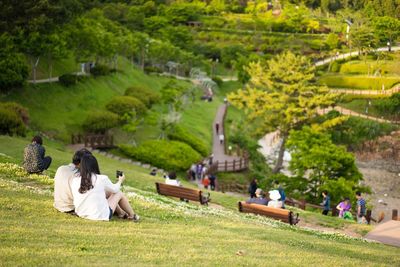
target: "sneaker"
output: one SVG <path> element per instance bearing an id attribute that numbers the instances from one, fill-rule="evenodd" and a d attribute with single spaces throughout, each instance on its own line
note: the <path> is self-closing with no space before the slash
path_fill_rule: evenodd
<path id="1" fill-rule="evenodd" d="M 134 214 L 132 218 L 128 218 L 134 222 L 139 222 L 140 216 L 136 214 Z"/>

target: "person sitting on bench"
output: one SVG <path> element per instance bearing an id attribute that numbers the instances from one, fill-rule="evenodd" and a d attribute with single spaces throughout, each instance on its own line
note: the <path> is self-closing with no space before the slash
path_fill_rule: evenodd
<path id="1" fill-rule="evenodd" d="M 252 204 L 251 203 L 262 205 L 268 205 L 268 201 L 265 197 L 265 195 L 262 189 L 258 188 L 257 188 L 255 192 L 256 197 L 255 198 L 251 198 L 246 201 L 246 203 Z"/>
<path id="2" fill-rule="evenodd" d="M 283 202 L 279 200 L 281 197 L 278 190 L 271 190 L 273 191 L 269 191 L 269 198 L 271 199 L 268 203 L 268 207 L 281 208 L 283 207 Z"/>
<path id="3" fill-rule="evenodd" d="M 45 156 L 45 149 L 43 146 L 43 141 L 41 137 L 39 136 L 34 136 L 32 140 L 32 143 L 27 146 L 26 147 L 24 151 L 24 159 L 23 166 L 25 170 L 29 173 L 40 173 L 48 169 L 52 161 L 52 158 L 48 156 Z"/>

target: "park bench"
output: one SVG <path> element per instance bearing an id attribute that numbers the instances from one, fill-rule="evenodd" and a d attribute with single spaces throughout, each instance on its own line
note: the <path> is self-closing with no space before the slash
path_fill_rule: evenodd
<path id="1" fill-rule="evenodd" d="M 280 209 L 257 204 L 249 204 L 243 201 L 239 202 L 238 201 L 239 210 L 240 212 L 247 213 L 252 213 L 272 218 L 276 220 L 279 220 L 283 222 L 288 223 L 291 225 L 296 225 L 299 221 L 298 216 L 298 212 L 296 216 L 295 216 L 292 211 L 285 209 Z"/>
<path id="2" fill-rule="evenodd" d="M 208 205 L 209 200 L 209 195 L 207 196 L 203 196 L 203 194 L 201 190 L 188 188 L 177 186 L 172 185 L 168 185 L 164 183 L 160 183 L 156 182 L 156 187 L 158 194 L 168 196 L 176 197 L 182 199 L 200 202 L 200 204 L 204 205 Z"/>

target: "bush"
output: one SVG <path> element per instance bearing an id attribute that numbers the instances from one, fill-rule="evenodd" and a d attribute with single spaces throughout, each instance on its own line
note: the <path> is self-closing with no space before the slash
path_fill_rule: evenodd
<path id="1" fill-rule="evenodd" d="M 209 154 L 209 150 L 202 140 L 193 135 L 183 127 L 178 125 L 179 126 L 174 127 L 173 131 L 169 132 L 167 136 L 168 136 L 169 139 L 183 142 L 190 146 L 195 150 L 205 157 Z"/>
<path id="2" fill-rule="evenodd" d="M 21 105 L 17 103 L 13 102 L 3 102 L 5 103 L 0 103 L 0 108 L 4 108 L 4 109 L 13 111 L 14 112 L 20 117 L 24 124 L 28 124 L 29 122 L 29 114 L 27 109 Z"/>
<path id="3" fill-rule="evenodd" d="M 74 74 L 64 74 L 59 77 L 59 82 L 64 86 L 70 86 L 74 85 L 78 83 L 78 75 Z"/>
<path id="4" fill-rule="evenodd" d="M 212 79 L 219 87 L 221 87 L 223 83 L 223 81 L 220 77 L 216 76 L 213 76 Z"/>
<path id="5" fill-rule="evenodd" d="M 95 66 L 91 68 L 90 73 L 94 76 L 102 76 L 109 75 L 112 71 L 108 66 L 99 64 L 96 64 Z"/>
<path id="6" fill-rule="evenodd" d="M 138 99 L 142 102 L 149 108 L 155 103 L 160 100 L 160 96 L 159 94 L 152 91 L 149 88 L 143 87 L 134 86 L 134 87 L 127 88 L 124 95 L 134 97 Z"/>
<path id="7" fill-rule="evenodd" d="M 137 147 L 126 145 L 121 145 L 120 148 L 122 152 L 128 156 L 133 158 L 142 162 L 148 163 L 157 167 L 162 168 L 166 170 L 177 171 L 183 171 L 188 169 L 194 162 L 197 162 L 202 159 L 200 154 L 194 150 L 187 144 L 175 141 L 155 140 L 147 141 Z"/>
<path id="8" fill-rule="evenodd" d="M 382 85 L 383 83 L 386 89 L 391 89 L 395 84 L 400 82 L 400 77 L 381 77 L 361 76 L 363 75 L 357 76 L 353 76 L 331 75 L 328 76 L 324 76 L 319 79 L 319 84 L 325 84 L 330 87 L 343 88 L 348 89 L 348 88 L 372 90 L 382 90 Z"/>
<path id="9" fill-rule="evenodd" d="M 159 68 L 154 66 L 147 66 L 145 67 L 144 68 L 144 72 L 148 74 L 151 73 L 160 73 L 164 72 Z"/>
<path id="10" fill-rule="evenodd" d="M 96 111 L 98 112 L 91 113 L 89 114 L 83 123 L 82 126 L 85 132 L 90 133 L 99 133 L 104 134 L 107 130 L 112 128 L 118 125 L 119 124 L 119 120 L 118 115 L 108 111 Z"/>
<path id="11" fill-rule="evenodd" d="M 146 106 L 138 99 L 134 97 L 128 96 L 117 96 L 113 98 L 112 98 L 110 102 L 106 105 L 107 110 L 111 111 L 112 112 L 121 116 L 130 112 L 134 111 L 139 115 L 144 114 L 146 111 Z"/>
<path id="12" fill-rule="evenodd" d="M 17 135 L 25 136 L 26 128 L 22 120 L 16 112 L 12 110 L 8 109 L 5 108 L 1 106 L 0 109 L 0 134 Z"/>

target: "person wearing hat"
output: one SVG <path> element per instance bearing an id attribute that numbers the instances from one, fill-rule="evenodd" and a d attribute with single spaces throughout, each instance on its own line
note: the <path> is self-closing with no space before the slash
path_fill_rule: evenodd
<path id="1" fill-rule="evenodd" d="M 281 196 L 278 190 L 273 190 L 269 191 L 269 198 L 271 199 L 268 203 L 268 207 L 281 208 L 283 207 L 283 202 L 280 200 Z"/>
<path id="2" fill-rule="evenodd" d="M 265 195 L 262 189 L 258 188 L 257 188 L 255 192 L 256 197 L 255 198 L 251 198 L 245 202 L 248 203 L 252 203 L 262 205 L 268 205 L 268 201 L 265 197 Z"/>

